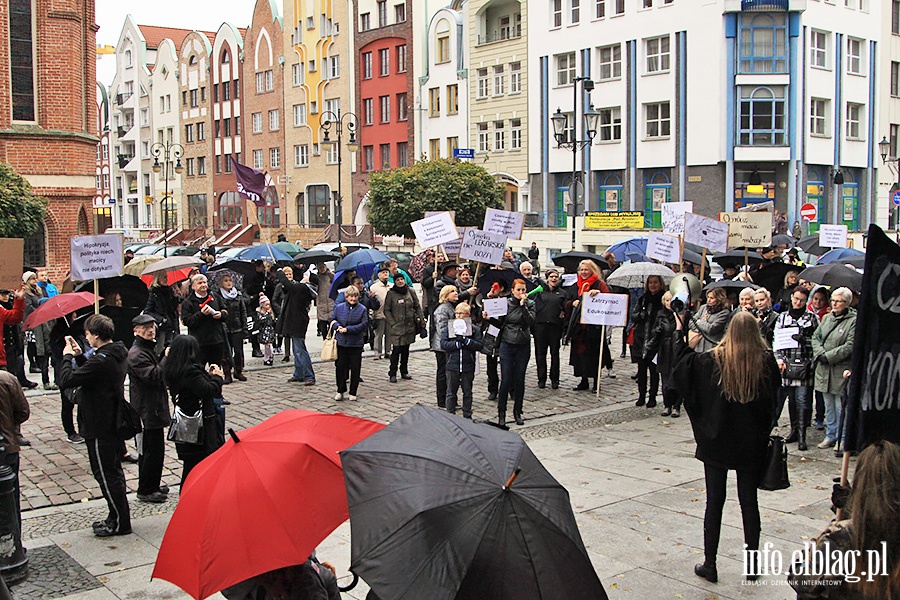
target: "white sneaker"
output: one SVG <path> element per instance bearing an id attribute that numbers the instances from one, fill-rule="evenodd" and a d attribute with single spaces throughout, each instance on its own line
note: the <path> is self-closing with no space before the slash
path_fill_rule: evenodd
<path id="1" fill-rule="evenodd" d="M 344 397 L 342 393 L 336 393 L 334 397 L 335 402 L 336 401 L 340 401 L 344 400 Z"/>
<path id="2" fill-rule="evenodd" d="M 614 379 L 616 378 L 616 374 L 614 373 L 613 369 L 608 369 L 607 372 L 607 378 Z"/>
<path id="3" fill-rule="evenodd" d="M 817 445 L 817 447 L 821 449 L 825 449 L 830 448 L 834 446 L 836 442 L 834 442 L 836 441 L 826 437 L 822 442 Z"/>
<path id="4" fill-rule="evenodd" d="M 358 399 L 359 398 L 355 395 L 349 395 L 349 397 L 348 397 L 350 401 L 357 401 Z"/>

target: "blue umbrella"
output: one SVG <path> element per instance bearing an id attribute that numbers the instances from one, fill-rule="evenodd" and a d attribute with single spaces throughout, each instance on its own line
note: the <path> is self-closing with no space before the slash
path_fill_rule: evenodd
<path id="1" fill-rule="evenodd" d="M 843 261 L 855 257 L 864 256 L 865 253 L 859 250 L 848 248 L 835 248 L 825 253 L 818 259 L 817 264 L 826 264 Z"/>
<path id="2" fill-rule="evenodd" d="M 617 243 L 610 246 L 606 251 L 613 253 L 618 263 L 622 263 L 629 259 L 636 263 L 638 255 L 645 256 L 647 248 L 647 238 L 643 237 L 635 237 Z"/>
<path id="3" fill-rule="evenodd" d="M 263 244 L 250 247 L 239 254 L 237 258 L 243 261 L 247 261 L 264 260 L 272 262 L 290 262 L 293 260 L 291 256 L 283 250 L 272 244 Z"/>
<path id="4" fill-rule="evenodd" d="M 361 271 L 360 267 L 369 266 L 373 266 L 383 262 L 391 260 L 391 258 L 384 253 L 376 249 L 364 248 L 355 251 L 342 258 L 336 266 L 343 270 L 355 269 L 358 273 Z"/>

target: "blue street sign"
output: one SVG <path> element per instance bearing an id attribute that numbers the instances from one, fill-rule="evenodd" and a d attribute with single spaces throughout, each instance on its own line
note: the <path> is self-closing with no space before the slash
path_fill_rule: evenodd
<path id="1" fill-rule="evenodd" d="M 893 197 L 893 203 L 896 205 L 900 206 L 900 190 L 894 192 Z"/>
<path id="2" fill-rule="evenodd" d="M 473 159 L 475 154 L 474 148 L 455 148 L 453 152 L 454 158 L 463 159 Z"/>

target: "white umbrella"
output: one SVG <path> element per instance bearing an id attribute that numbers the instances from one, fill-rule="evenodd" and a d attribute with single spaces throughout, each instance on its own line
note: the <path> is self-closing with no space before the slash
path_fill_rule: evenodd
<path id="1" fill-rule="evenodd" d="M 171 256 L 149 265 L 142 271 L 141 275 L 149 275 L 162 272 L 176 271 L 180 269 L 202 265 L 203 261 L 198 258 L 190 256 Z"/>
<path id="2" fill-rule="evenodd" d="M 631 289 L 643 287 L 648 277 L 655 275 L 662 277 L 664 284 L 668 285 L 671 280 L 676 276 L 675 272 L 661 264 L 649 262 L 637 262 L 623 265 L 616 269 L 607 279 L 608 285 Z"/>

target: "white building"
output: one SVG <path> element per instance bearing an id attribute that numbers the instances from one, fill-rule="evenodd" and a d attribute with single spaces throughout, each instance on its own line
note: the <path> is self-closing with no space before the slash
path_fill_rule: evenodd
<path id="1" fill-rule="evenodd" d="M 586 139 L 582 114 L 591 103 L 600 115 L 594 142 L 577 155 L 577 170 L 583 170 L 587 211 L 643 211 L 646 227 L 660 227 L 660 202 L 693 200 L 696 212 L 710 215 L 768 201 L 789 215 L 791 225 L 806 201 L 818 205 L 820 222 L 842 222 L 854 229 L 865 228 L 874 212 L 876 156 L 873 112 L 876 108 L 878 41 L 881 37 L 881 4 L 864 0 L 590 0 L 548 0 L 540 10 L 533 10 L 528 28 L 529 67 L 533 88 L 529 95 L 531 210 L 541 213 L 547 226 L 564 227 L 567 190 L 573 173 L 573 151 L 556 147 L 550 118 L 559 107 L 578 140 Z M 575 77 L 587 77 L 595 84 L 592 93 L 585 93 Z M 588 232 L 582 243 L 599 244 L 598 232 Z M 577 119 L 573 119 L 573 103 L 577 97 Z"/>
<path id="2" fill-rule="evenodd" d="M 139 122 L 141 134 L 142 177 L 150 181 L 151 201 L 147 206 L 152 208 L 152 227 L 157 230 L 164 230 L 167 223 L 164 212 L 178 206 L 182 197 L 181 177 L 174 173 L 174 165 L 176 161 L 170 149 L 170 167 L 168 173 L 168 185 L 165 180 L 166 171 L 162 168 L 158 174 L 152 171 L 154 160 L 153 151 L 159 151 L 159 163 L 163 165 L 165 157 L 165 143 L 180 144 L 183 134 L 180 123 L 178 110 L 170 106 L 167 99 L 171 97 L 173 102 L 177 102 L 179 85 L 177 75 L 179 50 L 171 39 L 163 39 L 158 45 L 155 62 L 152 68 L 149 106 L 140 108 Z M 170 230 L 176 226 L 177 218 L 169 218 L 168 223 Z"/>
<path id="3" fill-rule="evenodd" d="M 900 158 L 898 150 L 898 139 L 900 139 L 900 0 L 883 0 L 882 25 L 882 43 L 880 43 L 877 78 L 880 83 L 879 88 L 878 126 L 875 132 L 877 141 L 885 138 L 890 143 L 888 160 Z M 892 202 L 892 192 L 900 188 L 896 162 L 890 162 L 879 170 L 878 191 L 875 208 L 875 221 L 880 225 L 896 230 L 900 227 L 900 207 Z M 877 164 L 881 164 L 880 151 L 875 159 Z"/>

